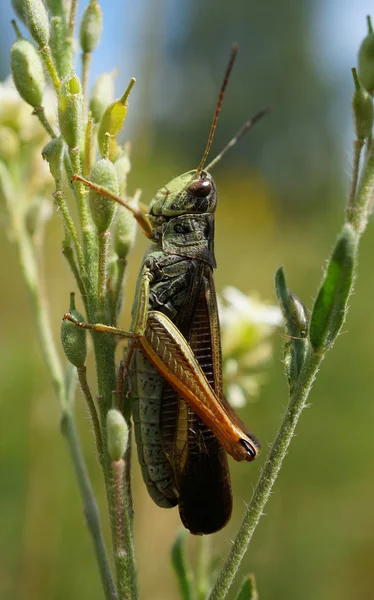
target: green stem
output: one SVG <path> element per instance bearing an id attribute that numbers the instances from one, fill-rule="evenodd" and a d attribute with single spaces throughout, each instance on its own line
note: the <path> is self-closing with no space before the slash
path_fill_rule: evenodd
<path id="1" fill-rule="evenodd" d="M 370 212 L 374 183 L 374 144 L 372 140 L 369 145 L 365 162 L 354 200 L 350 209 L 346 216 L 347 222 L 351 223 L 354 229 L 361 235 L 366 227 Z"/>
<path id="2" fill-rule="evenodd" d="M 77 368 L 77 372 L 81 388 L 85 398 L 87 407 L 89 412 L 93 428 L 96 445 L 97 455 L 101 464 L 103 462 L 104 452 L 102 439 L 101 428 L 97 413 L 95 404 L 88 384 L 87 377 L 86 367 L 82 366 Z"/>
<path id="3" fill-rule="evenodd" d="M 123 459 L 112 462 L 113 478 L 114 482 L 115 496 L 116 527 L 115 530 L 115 559 L 117 575 L 117 582 L 118 596 L 122 599 L 134 600 L 138 599 L 137 575 L 133 540 L 132 521 L 129 514 L 127 499 L 124 493 L 124 480 L 125 464 Z"/>
<path id="4" fill-rule="evenodd" d="M 352 176 L 351 185 L 348 202 L 346 210 L 346 218 L 349 223 L 351 214 L 352 213 L 355 201 L 357 187 L 359 171 L 359 167 L 362 148 L 364 144 L 363 140 L 356 139 L 354 143 L 354 154 Z"/>
<path id="5" fill-rule="evenodd" d="M 110 234 L 109 230 L 101 233 L 98 232 L 98 246 L 99 250 L 98 269 L 98 320 L 103 323 L 107 323 L 106 310 L 107 282 L 107 271 L 108 249 Z"/>
<path id="6" fill-rule="evenodd" d="M 305 406 L 310 391 L 323 356 L 310 352 L 305 361 L 298 383 L 296 384 L 280 428 L 266 462 L 239 530 L 226 561 L 209 598 L 211 600 L 223 600 L 226 596 L 235 576 L 265 507 L 287 452 L 301 413 Z"/>
<path id="7" fill-rule="evenodd" d="M 124 280 L 127 264 L 127 259 L 122 258 L 118 258 L 117 263 L 117 267 L 118 269 L 117 274 L 116 285 L 113 296 L 111 314 L 111 324 L 117 324 L 118 317 L 121 311 L 123 300 L 123 294 Z"/>
<path id="8" fill-rule="evenodd" d="M 75 181 L 75 189 L 77 201 L 79 218 L 83 239 L 83 248 L 85 261 L 85 265 L 87 273 L 87 284 L 88 302 L 90 306 L 90 313 L 87 315 L 90 320 L 95 319 L 96 315 L 95 304 L 97 285 L 97 275 L 96 260 L 97 254 L 95 230 L 93 226 L 88 204 L 88 194 L 84 185 L 79 181 Z M 72 169 L 75 174 L 82 172 L 79 148 L 69 148 L 69 153 Z"/>
<path id="9" fill-rule="evenodd" d="M 88 82 L 89 70 L 91 62 L 92 55 L 86 52 L 82 52 L 82 87 L 84 106 L 84 116 L 87 117 L 89 100 L 88 95 Z"/>
<path id="10" fill-rule="evenodd" d="M 210 584 L 209 575 L 209 564 L 211 556 L 210 543 L 210 538 L 207 536 L 199 536 L 196 542 L 197 546 L 195 574 L 195 583 L 197 600 L 206 600 Z"/>
<path id="11" fill-rule="evenodd" d="M 53 195 L 57 209 L 63 217 L 64 223 L 65 228 L 73 242 L 76 255 L 78 262 L 80 273 L 83 274 L 85 273 L 85 265 L 83 253 L 80 241 L 72 218 L 67 204 L 65 198 L 63 191 L 57 189 Z"/>
<path id="12" fill-rule="evenodd" d="M 60 88 L 61 83 L 54 63 L 50 47 L 48 45 L 43 47 L 39 49 L 41 56 L 47 71 L 50 77 L 56 92 L 58 92 Z"/>
<path id="13" fill-rule="evenodd" d="M 78 0 L 72 0 L 71 3 L 70 13 L 69 17 L 68 34 L 69 39 L 73 39 L 76 20 L 76 16 L 78 3 Z"/>
<path id="14" fill-rule="evenodd" d="M 37 106 L 39 107 L 35 107 L 32 114 L 37 116 L 40 122 L 44 128 L 50 136 L 53 139 L 57 137 L 50 124 L 45 114 L 45 110 L 43 106 Z"/>
<path id="15" fill-rule="evenodd" d="M 92 487 L 89 479 L 72 413 L 68 410 L 64 410 L 62 414 L 61 423 L 61 430 L 68 443 L 70 453 L 77 479 L 80 492 L 83 502 L 84 515 L 85 515 L 87 526 L 91 534 L 105 596 L 106 600 L 116 600 L 117 597 L 113 580 L 111 575 L 109 563 L 101 529 L 99 511 L 95 499 Z"/>
<path id="16" fill-rule="evenodd" d="M 88 526 L 92 539 L 105 593 L 106 600 L 116 600 L 115 590 L 110 571 L 106 550 L 101 531 L 100 519 L 93 491 L 89 479 L 70 407 L 68 391 L 65 387 L 63 371 L 53 338 L 46 305 L 38 276 L 37 266 L 32 244 L 14 212 L 10 210 L 13 227 L 18 246 L 22 271 L 33 302 L 37 328 L 44 360 L 51 378 L 54 389 L 60 404 L 62 415 L 62 429 L 71 455 Z"/>
<path id="17" fill-rule="evenodd" d="M 93 121 L 92 114 L 90 111 L 88 114 L 86 129 L 85 134 L 85 142 L 84 165 L 84 178 L 90 177 L 89 176 L 91 169 L 92 144 L 93 140 Z"/>
<path id="18" fill-rule="evenodd" d="M 70 245 L 64 242 L 63 247 L 63 253 L 70 267 L 76 281 L 80 293 L 86 309 L 87 311 L 87 298 L 83 282 L 76 264 L 73 249 Z"/>

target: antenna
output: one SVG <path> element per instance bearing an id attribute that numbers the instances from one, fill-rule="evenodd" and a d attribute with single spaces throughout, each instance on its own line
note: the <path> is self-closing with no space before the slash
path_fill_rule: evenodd
<path id="1" fill-rule="evenodd" d="M 212 123 L 208 140 L 206 148 L 203 156 L 197 169 L 197 176 L 200 173 L 208 156 L 212 143 L 215 131 L 225 92 L 227 85 L 236 57 L 238 50 L 238 45 L 234 44 L 232 48 L 231 54 L 228 66 L 226 70 L 223 82 L 220 91 L 216 108 Z"/>
<path id="2" fill-rule="evenodd" d="M 209 170 L 219 162 L 226 152 L 238 142 L 244 135 L 248 131 L 255 125 L 255 123 L 271 112 L 271 107 L 266 107 L 261 110 L 245 123 L 241 129 L 237 133 L 227 144 L 219 154 L 207 165 L 206 170 Z"/>

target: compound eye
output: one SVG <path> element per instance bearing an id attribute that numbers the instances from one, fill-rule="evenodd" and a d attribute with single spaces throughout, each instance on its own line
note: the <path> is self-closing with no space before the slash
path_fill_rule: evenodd
<path id="1" fill-rule="evenodd" d="M 206 179 L 199 179 L 194 181 L 187 187 L 188 191 L 196 197 L 206 197 L 210 194 L 212 189 L 212 185 L 210 181 Z"/>

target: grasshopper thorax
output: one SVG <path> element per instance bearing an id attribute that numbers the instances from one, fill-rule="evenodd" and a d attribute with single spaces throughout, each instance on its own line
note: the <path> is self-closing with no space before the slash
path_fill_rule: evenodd
<path id="1" fill-rule="evenodd" d="M 174 217 L 186 214 L 199 214 L 212 213 L 215 211 L 217 199 L 216 194 L 216 186 L 210 174 L 205 171 L 200 171 L 192 170 L 181 175 L 173 179 L 159 190 L 150 204 L 149 211 L 151 217 Z"/>

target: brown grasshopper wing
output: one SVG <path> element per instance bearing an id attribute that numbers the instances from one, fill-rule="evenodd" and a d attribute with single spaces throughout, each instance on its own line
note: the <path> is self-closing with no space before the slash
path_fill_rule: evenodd
<path id="1" fill-rule="evenodd" d="M 179 494 L 179 509 L 182 522 L 193 534 L 209 534 L 221 529 L 230 518 L 232 510 L 232 494 L 226 452 L 211 431 L 175 391 L 165 381 L 161 423 L 165 450 L 174 466 L 175 476 Z M 195 275 L 188 301 L 175 323 L 188 342 L 206 377 L 219 398 L 222 398 L 222 365 L 218 312 L 211 268 L 203 266 Z M 175 423 L 175 429 L 171 428 L 171 422 Z"/>

